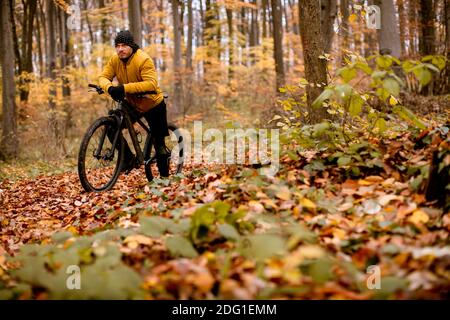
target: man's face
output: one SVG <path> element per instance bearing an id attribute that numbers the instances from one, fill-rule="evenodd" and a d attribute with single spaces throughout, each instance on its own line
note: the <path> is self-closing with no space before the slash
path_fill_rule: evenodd
<path id="1" fill-rule="evenodd" d="M 129 57 L 132 53 L 132 49 L 130 46 L 120 43 L 118 44 L 117 44 L 115 48 L 118 55 L 120 59 L 125 59 Z"/>

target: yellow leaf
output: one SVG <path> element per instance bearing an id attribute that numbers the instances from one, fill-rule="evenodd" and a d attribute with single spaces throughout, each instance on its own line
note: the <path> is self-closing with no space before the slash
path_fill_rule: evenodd
<path id="1" fill-rule="evenodd" d="M 333 236 L 341 240 L 345 239 L 346 237 L 346 232 L 344 230 L 340 229 L 335 229 L 333 232 Z"/>
<path id="2" fill-rule="evenodd" d="M 310 200 L 306 198 L 302 198 L 301 200 L 300 198 L 300 204 L 305 207 L 310 209 L 314 209 L 316 208 L 316 204 Z"/>
<path id="3" fill-rule="evenodd" d="M 358 179 L 358 184 L 364 186 L 372 185 L 373 183 L 373 182 L 362 179 L 360 179 L 359 181 Z"/>
<path id="4" fill-rule="evenodd" d="M 348 19 L 348 20 L 350 23 L 354 23 L 357 19 L 357 15 L 355 14 L 351 14 Z"/>
<path id="5" fill-rule="evenodd" d="M 407 220 L 415 224 L 427 223 L 429 220 L 429 216 L 423 210 L 419 209 L 418 209 L 413 212 L 413 214 Z"/>
<path id="6" fill-rule="evenodd" d="M 298 250 L 300 256 L 304 259 L 318 259 L 326 255 L 324 249 L 317 245 L 302 245 Z"/>
<path id="7" fill-rule="evenodd" d="M 147 195 L 144 193 L 140 193 L 134 196 L 136 197 L 134 198 L 138 199 L 143 200 L 147 198 Z"/>
<path id="8" fill-rule="evenodd" d="M 398 104 L 398 100 L 393 96 L 391 95 L 389 99 L 389 101 L 390 105 L 394 106 Z"/>
<path id="9" fill-rule="evenodd" d="M 152 245 L 153 242 L 151 238 L 141 235 L 131 235 L 126 238 L 125 237 L 124 244 L 125 242 L 128 246 L 129 247 L 133 249 L 137 247 L 139 244 L 148 245 L 148 246 Z"/>
<path id="10" fill-rule="evenodd" d="M 73 226 L 71 226 L 66 230 L 68 231 L 75 235 L 79 233 L 78 232 L 77 229 Z"/>

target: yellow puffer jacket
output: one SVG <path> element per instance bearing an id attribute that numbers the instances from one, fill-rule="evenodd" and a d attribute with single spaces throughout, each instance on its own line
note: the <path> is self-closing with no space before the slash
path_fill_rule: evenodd
<path id="1" fill-rule="evenodd" d="M 141 112 L 146 112 L 156 106 L 163 101 L 163 94 L 158 84 L 156 71 L 153 61 L 148 54 L 139 49 L 125 63 L 121 61 L 117 54 L 113 55 L 105 66 L 102 73 L 99 77 L 99 84 L 105 92 L 108 92 L 109 87 L 113 85 L 112 81 L 115 76 L 119 83 L 123 84 L 127 100 Z M 145 94 L 142 98 L 135 95 L 147 91 L 156 91 L 156 94 Z"/>

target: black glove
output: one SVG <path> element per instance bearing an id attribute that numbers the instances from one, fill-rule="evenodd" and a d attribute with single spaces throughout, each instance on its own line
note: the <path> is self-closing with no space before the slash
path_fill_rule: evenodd
<path id="1" fill-rule="evenodd" d="M 117 101 L 120 101 L 124 99 L 125 97 L 125 92 L 124 87 L 123 85 L 119 85 L 117 86 L 113 86 L 109 87 L 108 92 L 113 99 Z"/>

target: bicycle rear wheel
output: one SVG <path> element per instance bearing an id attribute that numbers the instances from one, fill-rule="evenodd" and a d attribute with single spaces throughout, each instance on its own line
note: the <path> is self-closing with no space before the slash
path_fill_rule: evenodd
<path id="1" fill-rule="evenodd" d="M 113 187 L 120 175 L 124 150 L 124 143 L 122 134 L 119 134 L 116 144 L 116 148 L 112 149 L 112 142 L 107 136 L 113 137 L 117 131 L 117 125 L 113 118 L 107 117 L 102 117 L 94 122 L 88 130 L 83 139 L 80 147 L 78 161 L 78 171 L 80 182 L 84 189 L 89 192 L 93 191 L 97 192 L 109 190 Z"/>
<path id="2" fill-rule="evenodd" d="M 169 136 L 165 137 L 165 142 L 169 156 L 169 176 L 177 174 L 182 172 L 184 161 L 184 140 L 178 127 L 173 124 L 168 123 Z M 154 177 L 160 175 L 156 163 L 156 153 L 151 136 L 152 135 L 148 135 L 146 140 L 144 149 L 145 169 L 146 176 L 149 182 L 153 180 Z"/>

